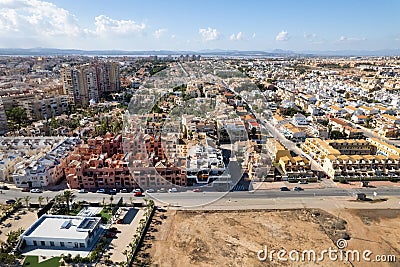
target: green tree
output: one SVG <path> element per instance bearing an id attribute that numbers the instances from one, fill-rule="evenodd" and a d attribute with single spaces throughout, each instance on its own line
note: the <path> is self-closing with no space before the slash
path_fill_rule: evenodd
<path id="1" fill-rule="evenodd" d="M 26 208 L 27 207 L 29 207 L 29 203 L 31 199 L 31 197 L 29 196 L 25 196 L 23 200 L 24 200 Z"/>
<path id="2" fill-rule="evenodd" d="M 112 207 L 113 202 L 114 198 L 111 194 L 110 199 L 110 206 Z"/>
<path id="3" fill-rule="evenodd" d="M 28 118 L 26 112 L 23 108 L 19 107 L 15 107 L 5 111 L 8 120 L 9 120 L 20 128 L 21 126 L 26 124 L 28 120 Z"/>
<path id="4" fill-rule="evenodd" d="M 64 190 L 63 198 L 66 203 L 67 207 L 67 210 L 69 213 L 70 209 L 70 204 L 71 202 L 75 197 L 74 193 L 70 190 L 66 190 L 65 192 Z"/>
<path id="5" fill-rule="evenodd" d="M 39 196 L 38 199 L 39 206 L 42 207 L 42 204 L 44 200 L 44 197 L 43 196 Z"/>

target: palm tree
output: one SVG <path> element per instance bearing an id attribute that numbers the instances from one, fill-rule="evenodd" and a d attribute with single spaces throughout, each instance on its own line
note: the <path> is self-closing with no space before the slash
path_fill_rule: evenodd
<path id="1" fill-rule="evenodd" d="M 44 197 L 43 196 L 39 196 L 38 198 L 38 202 L 41 209 L 42 205 L 42 204 L 44 200 Z"/>
<path id="2" fill-rule="evenodd" d="M 112 203 L 114 199 L 114 198 L 111 194 L 110 199 L 110 206 L 112 209 Z"/>
<path id="3" fill-rule="evenodd" d="M 25 196 L 24 199 L 23 199 L 26 205 L 27 208 L 29 206 L 29 202 L 31 199 L 31 197 L 29 196 Z"/>
<path id="4" fill-rule="evenodd" d="M 14 205 L 17 207 L 21 205 L 22 199 L 23 198 L 17 198 L 16 196 Z"/>
<path id="5" fill-rule="evenodd" d="M 69 213 L 70 209 L 70 203 L 75 197 L 74 193 L 70 190 L 66 190 L 62 196 L 65 201 L 67 205 L 67 210 Z"/>
<path id="6" fill-rule="evenodd" d="M 50 200 L 50 198 L 51 197 L 47 196 L 46 196 L 45 200 L 46 198 L 46 203 L 48 204 Z"/>
<path id="7" fill-rule="evenodd" d="M 126 262 L 129 262 L 129 255 L 130 257 L 129 253 L 130 254 L 128 250 L 125 249 L 122 253 L 122 254 L 126 256 Z"/>

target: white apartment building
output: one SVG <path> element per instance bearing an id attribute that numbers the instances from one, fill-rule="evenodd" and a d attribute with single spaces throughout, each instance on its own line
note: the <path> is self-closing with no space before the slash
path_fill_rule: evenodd
<path id="1" fill-rule="evenodd" d="M 231 176 L 225 173 L 226 168 L 223 159 L 221 151 L 215 148 L 210 146 L 197 145 L 188 149 L 186 163 L 186 172 L 188 183 L 191 179 L 193 183 L 201 184 L 218 183 L 231 183 Z"/>
<path id="2" fill-rule="evenodd" d="M 32 157 L 27 160 L 17 163 L 12 177 L 14 182 L 17 187 L 44 187 L 55 184 L 63 178 L 64 174 L 64 169 L 67 164 L 66 160 L 69 152 L 73 150 L 79 139 L 68 138 L 46 154 Z"/>

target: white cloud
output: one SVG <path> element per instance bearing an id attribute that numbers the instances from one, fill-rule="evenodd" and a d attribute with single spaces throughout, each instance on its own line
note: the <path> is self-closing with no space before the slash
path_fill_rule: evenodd
<path id="1" fill-rule="evenodd" d="M 66 10 L 51 3 L 37 0 L 0 0 L 0 33 L 4 36 L 3 34 L 10 33 L 16 34 L 22 37 L 28 37 L 37 35 L 44 36 L 78 36 L 81 31 L 75 16 L 71 14 Z"/>
<path id="2" fill-rule="evenodd" d="M 368 40 L 364 37 L 360 38 L 361 37 L 353 37 L 341 36 L 339 39 L 340 42 L 348 42 L 363 41 Z"/>
<path id="3" fill-rule="evenodd" d="M 123 35 L 140 32 L 144 30 L 147 26 L 143 23 L 139 24 L 132 20 L 116 20 L 108 17 L 104 15 L 102 15 L 95 17 L 96 34 L 100 35 L 107 35 L 112 34 Z"/>
<path id="4" fill-rule="evenodd" d="M 96 16 L 92 25 L 86 28 L 81 26 L 77 18 L 67 10 L 57 6 L 55 4 L 40 0 L 0 0 L 0 32 L 1 46 L 6 47 L 33 47 L 38 46 L 68 48 L 75 47 L 75 48 L 92 47 L 94 43 L 98 47 L 110 47 L 116 40 L 110 37 L 124 37 L 127 35 L 144 31 L 147 26 L 143 23 L 138 23 L 132 20 L 118 20 L 102 15 Z M 109 37 L 109 39 L 101 39 L 104 41 L 99 43 L 98 37 Z"/>
<path id="5" fill-rule="evenodd" d="M 304 33 L 304 38 L 309 41 L 312 41 L 316 39 L 317 37 L 318 36 L 314 33 Z"/>
<path id="6" fill-rule="evenodd" d="M 242 32 L 238 32 L 235 36 L 235 34 L 233 34 L 230 36 L 230 40 L 243 40 L 243 34 Z"/>
<path id="7" fill-rule="evenodd" d="M 204 41 L 211 41 L 218 40 L 220 37 L 220 33 L 215 29 L 209 27 L 206 29 L 203 28 L 199 29 L 199 33 L 202 37 Z"/>
<path id="8" fill-rule="evenodd" d="M 166 32 L 167 32 L 167 29 L 163 28 L 161 28 L 157 30 L 153 33 L 153 36 L 157 39 L 161 38 L 162 35 Z"/>
<path id="9" fill-rule="evenodd" d="M 277 41 L 287 41 L 291 38 L 290 37 L 287 31 L 285 31 L 281 30 L 283 31 L 279 32 L 275 39 Z"/>

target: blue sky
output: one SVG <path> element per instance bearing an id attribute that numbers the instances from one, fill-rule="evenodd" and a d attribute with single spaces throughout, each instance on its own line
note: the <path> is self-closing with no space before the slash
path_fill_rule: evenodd
<path id="1" fill-rule="evenodd" d="M 246 1 L 206 0 L 163 0 L 142 1 L 130 0 L 55 0 L 51 1 L 31 0 L 0 0 L 0 47 L 17 47 L 21 48 L 44 47 L 86 49 L 169 50 L 235 49 L 242 50 L 260 50 L 287 49 L 296 51 L 319 50 L 365 50 L 396 49 L 400 48 L 400 1 L 394 0 L 347 0 L 326 1 L 308 0 L 299 1 L 291 0 L 250 0 Z"/>

